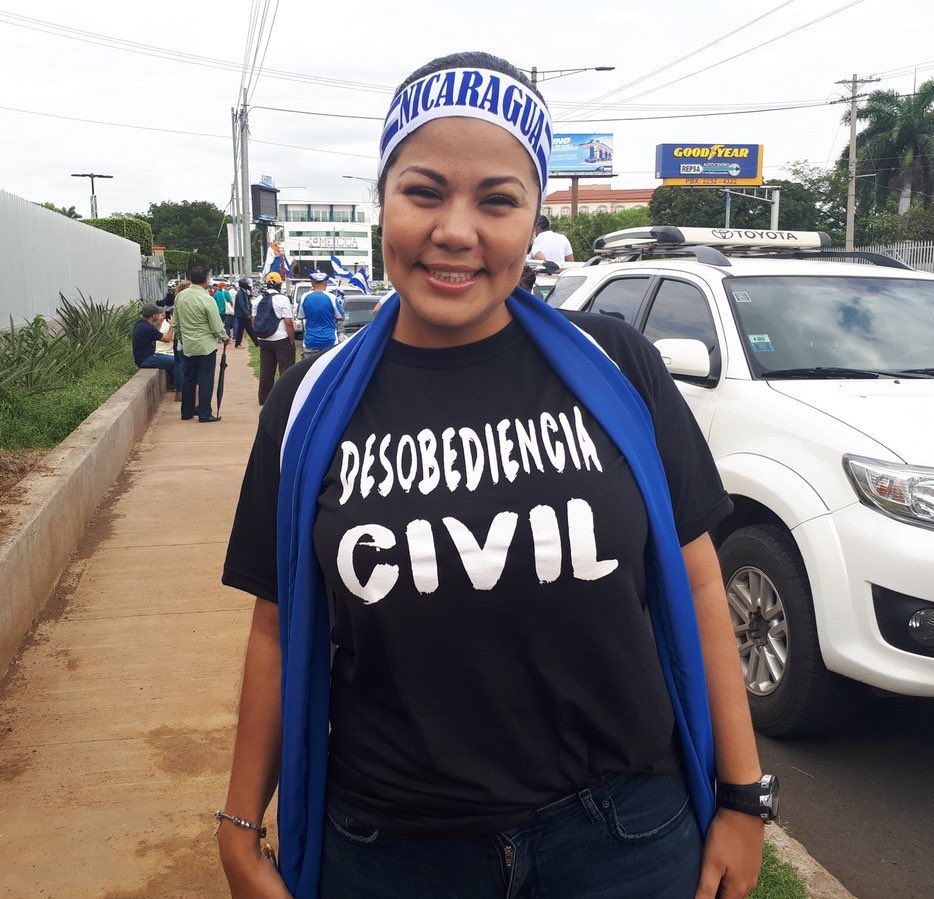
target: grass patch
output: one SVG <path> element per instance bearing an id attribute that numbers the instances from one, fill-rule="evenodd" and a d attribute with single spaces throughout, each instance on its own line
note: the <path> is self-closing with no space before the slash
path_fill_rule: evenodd
<path id="1" fill-rule="evenodd" d="M 108 358 L 99 360 L 84 372 L 60 387 L 36 393 L 21 389 L 13 389 L 0 395 L 0 449 L 16 450 L 54 447 L 104 402 L 136 372 L 128 336 L 124 346 Z"/>
<path id="2" fill-rule="evenodd" d="M 256 378 L 259 379 L 260 365 L 260 352 L 259 347 L 250 342 L 245 345 L 247 345 L 249 356 L 249 366 L 253 371 Z"/>
<path id="3" fill-rule="evenodd" d="M 808 899 L 808 895 L 794 868 L 789 864 L 779 859 L 773 846 L 766 841 L 763 848 L 762 867 L 758 884 L 754 892 L 750 895 L 750 899 Z"/>

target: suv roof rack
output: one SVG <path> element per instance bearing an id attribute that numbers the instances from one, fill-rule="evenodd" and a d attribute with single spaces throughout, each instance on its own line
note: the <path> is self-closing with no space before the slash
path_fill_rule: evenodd
<path id="1" fill-rule="evenodd" d="M 746 254 L 747 258 L 778 258 L 812 260 L 831 261 L 835 259 L 851 259 L 865 262 L 883 267 L 889 267 L 904 270 L 914 270 L 911 266 L 901 260 L 883 253 L 863 250 L 855 250 L 851 251 L 832 249 L 824 249 L 816 252 L 801 251 L 779 252 L 772 254 L 758 254 L 754 253 Z"/>
<path id="2" fill-rule="evenodd" d="M 872 251 L 846 251 L 832 248 L 830 237 L 824 232 L 802 232 L 777 230 L 678 227 L 667 225 L 624 229 L 598 237 L 593 244 L 596 255 L 587 261 L 586 265 L 596 265 L 604 259 L 629 262 L 652 256 L 680 257 L 692 256 L 702 263 L 719 266 L 731 266 L 725 252 L 752 258 L 775 258 L 820 260 L 851 259 L 885 267 L 913 270 L 910 266 L 896 258 Z"/>

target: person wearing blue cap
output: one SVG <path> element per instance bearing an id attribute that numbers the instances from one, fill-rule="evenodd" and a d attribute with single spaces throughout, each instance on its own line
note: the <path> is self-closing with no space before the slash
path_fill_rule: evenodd
<path id="1" fill-rule="evenodd" d="M 338 322 L 343 321 L 344 316 L 337 298 L 327 291 L 328 276 L 322 271 L 311 271 L 312 290 L 305 295 L 302 301 L 302 313 L 305 320 L 303 343 L 303 357 L 313 360 L 337 344 L 337 330 Z"/>
<path id="2" fill-rule="evenodd" d="M 654 347 L 625 322 L 586 313 L 561 314 L 517 286 L 546 185 L 552 130 L 545 102 L 521 71 L 488 53 L 464 53 L 438 59 L 413 73 L 395 93 L 383 128 L 378 176 L 384 263 L 396 291 L 357 335 L 284 373 L 262 411 L 230 539 L 222 580 L 255 596 L 228 799 L 217 812 L 220 853 L 233 896 L 358 899 L 627 896 L 642 899 L 743 899 L 756 885 L 765 818 L 775 814 L 773 783 L 760 771 L 726 598 L 710 531 L 732 510 L 704 438 Z M 279 857 L 274 866 L 261 821 L 278 785 Z"/>

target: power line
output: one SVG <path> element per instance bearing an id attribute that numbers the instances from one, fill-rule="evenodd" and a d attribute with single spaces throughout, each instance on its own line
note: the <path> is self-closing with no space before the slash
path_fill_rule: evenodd
<path id="1" fill-rule="evenodd" d="M 226 135 L 182 130 L 90 119 L 63 115 L 7 106 L 0 106 L 0 110 L 70 121 L 99 125 L 149 131 L 195 137 L 201 137 L 217 139 L 230 140 L 230 135 Z M 345 156 L 372 160 L 378 158 L 374 155 L 353 153 L 299 145 L 295 145 L 254 139 L 253 143 L 265 145 L 298 149 L 334 155 Z"/>
<path id="2" fill-rule="evenodd" d="M 286 108 L 264 106 L 258 105 L 250 106 L 251 110 L 255 109 L 275 111 L 305 115 L 344 119 L 374 121 L 384 122 L 384 116 L 370 116 L 341 114 Z"/>
<path id="3" fill-rule="evenodd" d="M 274 26 L 278 11 L 279 4 L 279 0 L 276 0 L 276 2 L 267 32 L 265 43 L 260 60 L 258 69 L 256 72 L 253 87 L 249 94 L 248 101 L 251 100 L 258 84 L 259 78 L 262 74 L 266 56 Z"/>
<path id="4" fill-rule="evenodd" d="M 554 121 L 567 123 L 614 122 L 641 121 L 653 121 L 688 118 L 711 117 L 727 115 L 744 115 L 768 112 L 776 112 L 810 108 L 818 108 L 843 102 L 842 100 L 830 100 L 792 106 L 776 106 L 754 109 L 736 110 L 729 112 L 690 113 L 655 116 L 634 116 L 630 117 L 557 119 Z"/>
<path id="5" fill-rule="evenodd" d="M 650 88 L 623 101 L 627 102 L 665 88 L 739 58 L 827 19 L 865 1 L 863 0 L 849 0 L 851 1 L 828 13 L 811 20 L 783 33 L 737 53 L 658 86 Z M 568 121 L 594 121 L 594 119 L 573 119 Z"/>
<path id="6" fill-rule="evenodd" d="M 242 72 L 242 64 L 235 62 L 229 62 L 222 59 L 201 59 L 184 52 L 115 37 L 16 14 L 0 9 L 0 23 L 91 44 L 132 53 L 137 56 L 144 55 L 180 63 L 224 71 Z M 276 69 L 266 69 L 263 74 L 267 77 L 302 83 L 310 83 L 326 87 L 384 94 L 392 93 L 393 87 L 376 83 L 351 81 Z"/>
<path id="7" fill-rule="evenodd" d="M 613 89 L 583 104 L 578 104 L 576 109 L 571 111 L 583 112 L 592 108 L 602 100 L 626 90 L 714 46 L 724 40 L 755 24 L 793 2 L 795 0 L 786 0 L 764 13 L 696 49 L 628 83 Z"/>

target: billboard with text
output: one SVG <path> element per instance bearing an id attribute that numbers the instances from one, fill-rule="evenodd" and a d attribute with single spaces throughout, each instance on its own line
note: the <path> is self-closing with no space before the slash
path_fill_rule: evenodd
<path id="1" fill-rule="evenodd" d="M 613 134 L 562 134 L 554 135 L 548 175 L 555 177 L 581 176 L 586 177 L 611 177 L 613 173 Z"/>
<path id="2" fill-rule="evenodd" d="M 662 179 L 665 186 L 731 187 L 736 186 L 760 186 L 763 182 L 763 145 L 706 143 L 657 144 L 656 155 L 655 177 Z"/>

